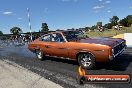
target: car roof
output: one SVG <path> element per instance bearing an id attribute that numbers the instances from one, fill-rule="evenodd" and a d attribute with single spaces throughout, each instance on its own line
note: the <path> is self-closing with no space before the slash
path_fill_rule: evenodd
<path id="1" fill-rule="evenodd" d="M 57 31 L 48 33 L 48 34 L 52 33 L 50 34 L 55 33 L 60 33 L 73 31 L 80 31 L 78 30 L 61 30 Z"/>
<path id="2" fill-rule="evenodd" d="M 46 34 L 43 34 L 46 35 L 56 33 L 60 33 L 73 31 L 81 31 L 79 30 L 57 30 L 59 31 L 51 32 L 50 32 Z M 44 35 L 42 35 L 42 36 L 43 36 Z"/>

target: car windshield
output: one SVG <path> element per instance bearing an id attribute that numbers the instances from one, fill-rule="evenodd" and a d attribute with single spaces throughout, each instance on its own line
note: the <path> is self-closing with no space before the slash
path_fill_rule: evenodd
<path id="1" fill-rule="evenodd" d="M 69 41 L 70 41 L 82 39 L 88 37 L 85 35 L 84 34 L 82 31 L 66 31 L 62 33 L 64 34 L 64 35 L 68 42 Z"/>

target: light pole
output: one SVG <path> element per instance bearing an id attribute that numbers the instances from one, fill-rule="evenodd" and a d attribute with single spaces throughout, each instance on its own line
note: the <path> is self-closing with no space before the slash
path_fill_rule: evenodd
<path id="1" fill-rule="evenodd" d="M 28 16 L 29 25 L 30 33 L 30 35 L 31 33 L 30 38 L 32 42 L 32 37 L 31 24 L 30 20 L 31 21 L 30 19 L 29 8 L 27 8 Z"/>

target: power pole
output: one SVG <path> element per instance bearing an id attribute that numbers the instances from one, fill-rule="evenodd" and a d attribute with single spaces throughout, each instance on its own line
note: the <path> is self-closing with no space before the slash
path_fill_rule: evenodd
<path id="1" fill-rule="evenodd" d="M 27 8 L 28 16 L 29 25 L 30 33 L 30 38 L 32 42 L 32 36 L 31 23 L 29 11 L 29 8 Z"/>

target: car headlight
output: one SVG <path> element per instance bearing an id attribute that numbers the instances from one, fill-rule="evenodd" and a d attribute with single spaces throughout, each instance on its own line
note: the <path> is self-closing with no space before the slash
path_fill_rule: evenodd
<path id="1" fill-rule="evenodd" d="M 112 49 L 112 55 L 114 55 L 114 49 Z"/>

